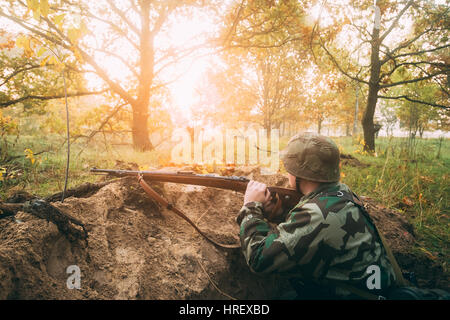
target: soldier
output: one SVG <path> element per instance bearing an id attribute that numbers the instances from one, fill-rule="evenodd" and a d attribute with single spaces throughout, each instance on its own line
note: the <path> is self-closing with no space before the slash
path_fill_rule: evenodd
<path id="1" fill-rule="evenodd" d="M 244 204 L 236 220 L 240 226 L 240 237 L 243 254 L 252 272 L 259 274 L 279 273 L 288 277 L 299 299 L 351 299 L 366 298 L 365 293 L 370 293 L 370 297 L 383 295 L 395 285 L 396 275 L 374 225 L 362 207 L 356 195 L 344 184 L 340 183 L 339 151 L 336 145 L 330 138 L 311 133 L 300 133 L 291 138 L 286 149 L 282 153 L 281 159 L 288 174 L 290 186 L 304 195 L 296 206 L 288 212 L 272 212 L 274 206 L 265 184 L 253 180 L 248 184 L 244 199 Z M 268 224 L 267 217 L 274 214 L 279 224 Z"/>

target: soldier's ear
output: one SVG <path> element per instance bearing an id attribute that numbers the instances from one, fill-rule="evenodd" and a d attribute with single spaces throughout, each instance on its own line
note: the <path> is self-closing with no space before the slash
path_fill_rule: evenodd
<path id="1" fill-rule="evenodd" d="M 289 173 L 288 174 L 289 184 L 291 188 L 295 188 L 296 186 L 296 177 Z"/>

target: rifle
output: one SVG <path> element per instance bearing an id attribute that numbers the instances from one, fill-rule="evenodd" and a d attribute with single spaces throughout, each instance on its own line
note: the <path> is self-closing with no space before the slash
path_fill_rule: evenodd
<path id="1" fill-rule="evenodd" d="M 226 176 L 227 177 L 210 174 L 196 174 L 191 171 L 178 171 L 174 172 L 154 171 L 143 171 L 123 170 L 101 169 L 93 168 L 89 171 L 99 174 L 107 174 L 118 177 L 137 176 L 139 183 L 146 193 L 154 200 L 175 213 L 186 221 L 200 234 L 207 240 L 218 247 L 231 249 L 240 247 L 240 244 L 225 244 L 219 243 L 212 239 L 200 229 L 197 226 L 185 213 L 175 207 L 162 197 L 145 182 L 147 181 L 154 181 L 187 184 L 204 186 L 236 191 L 238 192 L 245 193 L 248 184 L 250 180 L 244 177 Z M 272 214 L 278 212 L 281 207 L 284 211 L 292 208 L 299 202 L 302 195 L 292 189 L 270 186 L 268 189 L 272 196 L 272 200 L 275 204 Z M 269 215 L 266 217 L 270 220 L 274 220 L 276 217 Z"/>
<path id="2" fill-rule="evenodd" d="M 177 171 L 173 172 L 167 171 L 144 171 L 124 170 L 102 169 L 92 168 L 90 171 L 94 173 L 107 174 L 118 177 L 131 176 L 142 176 L 145 181 L 153 181 L 177 183 L 203 186 L 236 191 L 236 192 L 245 193 L 247 185 L 250 180 L 244 177 L 236 176 L 221 176 L 213 174 L 197 174 L 191 171 Z M 276 186 L 269 186 L 268 189 L 272 196 L 273 202 L 277 201 L 278 203 L 276 207 L 282 206 L 283 210 L 292 209 L 299 202 L 302 195 L 295 190 Z"/>

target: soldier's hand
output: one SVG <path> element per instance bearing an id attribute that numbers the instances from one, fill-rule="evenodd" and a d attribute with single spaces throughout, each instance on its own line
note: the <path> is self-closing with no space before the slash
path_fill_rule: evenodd
<path id="1" fill-rule="evenodd" d="M 267 201 L 266 200 L 263 204 L 264 211 L 268 213 L 272 212 L 275 207 L 275 202 L 273 202 L 272 197 L 271 195 L 270 197 Z"/>
<path id="2" fill-rule="evenodd" d="M 252 180 L 248 182 L 247 188 L 244 197 L 244 205 L 250 202 L 259 202 L 264 204 L 266 202 L 270 199 L 270 192 L 268 191 L 267 186 L 263 183 Z"/>
<path id="3" fill-rule="evenodd" d="M 281 205 L 277 207 L 277 201 L 279 201 L 279 199 L 273 199 L 273 196 L 270 196 L 270 197 L 267 201 L 263 203 L 264 212 L 264 216 L 268 219 L 272 221 L 278 219 L 281 214 L 283 213 L 283 209 Z"/>

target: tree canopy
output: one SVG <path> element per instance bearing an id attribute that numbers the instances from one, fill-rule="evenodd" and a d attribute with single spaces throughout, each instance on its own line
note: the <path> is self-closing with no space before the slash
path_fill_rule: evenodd
<path id="1" fill-rule="evenodd" d="M 417 130 L 447 129 L 449 101 L 449 1 L 409 0 L 405 1 L 383 0 L 333 1 L 303 0 L 299 1 L 241 0 L 220 1 L 168 0 L 84 1 L 19 0 L 0 3 L 0 18 L 19 27 L 20 31 L 2 31 L 0 45 L 0 60 L 3 67 L 0 74 L 0 108 L 21 104 L 27 110 L 44 113 L 46 102 L 64 97 L 63 78 L 67 79 L 68 97 L 95 95 L 103 96 L 108 107 L 92 108 L 102 115 L 96 123 L 101 127 L 120 118 L 128 124 L 134 147 L 139 150 L 150 150 L 155 147 L 149 137 L 158 128 L 172 126 L 174 108 L 169 87 L 181 77 L 189 73 L 189 65 L 203 57 L 209 57 L 209 66 L 203 70 L 203 79 L 196 85 L 196 99 L 192 112 L 194 117 L 204 123 L 232 126 L 254 124 L 266 129 L 293 127 L 307 129 L 313 127 L 320 133 L 324 125 L 343 128 L 347 135 L 359 120 L 363 128 L 365 149 L 373 152 L 375 148 L 376 115 L 391 110 L 404 126 L 409 110 L 421 114 L 422 123 Z M 202 14 L 213 16 L 214 26 L 195 38 L 173 39 L 170 28 L 184 28 L 179 21 L 202 19 Z M 379 104 L 392 104 L 396 107 L 379 109 Z"/>

